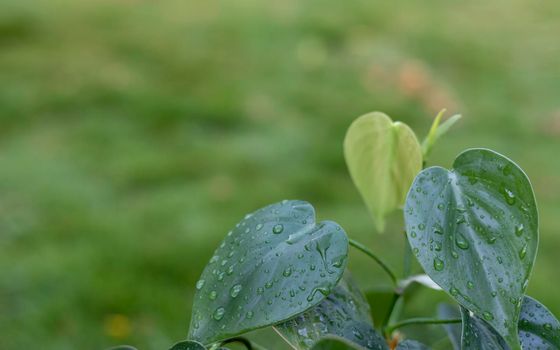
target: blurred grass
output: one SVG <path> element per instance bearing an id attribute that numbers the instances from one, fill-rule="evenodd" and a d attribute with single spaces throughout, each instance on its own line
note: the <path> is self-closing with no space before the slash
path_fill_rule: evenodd
<path id="1" fill-rule="evenodd" d="M 460 151 L 469 147 L 490 147 L 511 157 L 527 171 L 536 190 L 541 216 L 541 246 L 529 293 L 560 315 L 555 262 L 560 246 L 560 159 L 560 70 L 558 41 L 560 6 L 556 1 L 436 1 L 426 2 L 316 1 L 187 1 L 103 0 L 94 2 L 5 0 L 0 5 L 0 293 L 0 347 L 5 350 L 39 346 L 43 349 L 101 348 L 120 343 L 130 343 L 144 349 L 161 349 L 186 336 L 194 283 L 217 243 L 244 214 L 284 198 L 306 199 L 316 206 L 320 218 L 336 219 L 354 238 L 360 238 L 398 268 L 402 251 L 400 215 L 393 215 L 387 235 L 375 235 L 364 207 L 347 174 L 340 146 L 346 129 L 355 116 L 379 109 L 410 124 L 423 137 L 435 113 L 443 106 L 466 117 L 438 146 L 429 163 L 448 166 Z M 378 268 L 373 274 L 365 258 L 353 251 L 351 267 L 364 287 L 388 283 Z M 406 313 L 414 315 L 435 311 L 417 296 Z M 442 297 L 426 291 L 421 297 L 434 300 Z"/>

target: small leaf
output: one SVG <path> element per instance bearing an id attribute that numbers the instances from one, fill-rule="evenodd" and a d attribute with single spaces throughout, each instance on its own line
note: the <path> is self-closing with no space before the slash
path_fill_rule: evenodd
<path id="1" fill-rule="evenodd" d="M 338 282 L 345 268 L 348 249 L 348 241 L 345 233 L 340 226 L 333 222 L 327 221 L 316 223 L 314 209 L 309 203 L 301 201 L 285 201 L 265 207 L 246 216 L 225 238 L 206 267 L 196 287 L 189 337 L 206 344 L 239 335 L 248 331 L 278 323 L 293 317 L 320 303 Z"/>
<path id="2" fill-rule="evenodd" d="M 461 324 L 442 324 L 447 333 L 450 339 L 452 345 L 455 350 L 461 350 Z M 460 318 L 461 314 L 457 306 L 448 304 L 442 303 L 438 305 L 438 317 L 442 319 L 453 319 Z"/>
<path id="3" fill-rule="evenodd" d="M 424 159 L 428 158 L 434 146 L 440 137 L 444 135 L 460 118 L 461 120 L 461 115 L 453 115 L 440 125 L 440 121 L 442 117 L 446 110 L 444 108 L 436 117 L 433 123 L 427 136 L 422 143 L 422 152 Z"/>
<path id="4" fill-rule="evenodd" d="M 201 344 L 195 341 L 190 340 L 186 340 L 177 343 L 173 345 L 170 349 L 171 350 L 206 350 L 205 347 Z"/>
<path id="5" fill-rule="evenodd" d="M 377 349 L 378 344 L 385 344 L 383 338 L 374 330 L 368 303 L 347 272 L 344 277 L 329 295 L 320 304 L 298 316 L 277 326 L 278 331 L 294 346 L 299 349 L 309 349 L 317 341 L 327 335 L 336 335 L 369 349 Z"/>
<path id="6" fill-rule="evenodd" d="M 530 274 L 534 262 L 538 240 L 538 214 L 531 184 L 522 170 L 513 162 L 500 154 L 484 149 L 471 149 L 458 156 L 451 171 L 438 167 L 427 168 L 417 176 L 408 194 L 405 209 L 405 216 L 407 235 L 414 254 L 428 275 L 458 302 L 477 316 L 488 321 L 504 338 L 513 349 L 518 349 L 517 323 L 522 298 L 527 287 Z"/>
<path id="7" fill-rule="evenodd" d="M 519 336 L 521 343 L 522 349 L 541 350 L 555 350 L 560 349 L 560 323 L 548 309 L 533 298 L 525 296 L 521 310 L 521 316 L 519 322 Z M 498 334 L 485 322 L 472 314 L 467 310 L 462 307 L 461 311 L 463 319 L 463 349 L 490 350 L 509 350 L 502 337 Z"/>
<path id="8" fill-rule="evenodd" d="M 408 189 L 414 177 L 422 169 L 422 155 L 419 143 L 414 133 L 407 125 L 400 122 L 394 122 L 385 114 L 378 112 L 374 112 L 362 116 L 355 120 L 348 129 L 344 142 L 344 154 L 349 171 L 354 183 L 362 196 L 374 220 L 377 231 L 383 232 L 385 216 L 392 211 L 402 206 Z"/>
<path id="9" fill-rule="evenodd" d="M 405 340 L 401 342 L 397 346 L 396 350 L 429 350 L 429 348 L 423 344 L 417 341 L 413 340 Z"/>

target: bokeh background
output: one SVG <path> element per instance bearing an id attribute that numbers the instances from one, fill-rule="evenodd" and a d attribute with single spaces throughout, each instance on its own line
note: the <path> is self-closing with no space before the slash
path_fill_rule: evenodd
<path id="1" fill-rule="evenodd" d="M 246 213 L 282 199 L 305 199 L 315 204 L 319 217 L 333 219 L 400 270 L 403 247 L 401 214 L 394 214 L 384 235 L 376 235 L 365 208 L 346 171 L 341 144 L 347 127 L 356 116 L 377 109 L 411 125 L 422 138 L 440 108 L 465 116 L 434 151 L 430 164 L 449 166 L 457 153 L 468 147 L 489 147 L 509 156 L 526 170 L 536 191 L 541 221 L 541 246 L 528 292 L 559 315 L 558 258 L 560 247 L 560 4 L 555 0 L 435 1 L 309 0 L 257 1 L 137 0 L 1 0 L 0 13 L 0 349 L 98 349 L 125 342 L 143 349 L 163 349 L 186 336 L 195 281 L 222 237 Z M 389 285 L 384 274 L 353 250 L 350 265 L 363 289 Z M 406 315 L 433 315 L 431 301 L 443 297 L 434 292 L 422 291 L 408 303 Z"/>

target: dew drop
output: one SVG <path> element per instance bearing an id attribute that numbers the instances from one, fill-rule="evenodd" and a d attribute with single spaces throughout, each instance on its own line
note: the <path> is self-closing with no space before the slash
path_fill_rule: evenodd
<path id="1" fill-rule="evenodd" d="M 503 191 L 504 197 L 508 205 L 514 205 L 516 201 L 516 198 L 514 193 L 510 190 L 506 188 L 504 188 Z"/>
<path id="2" fill-rule="evenodd" d="M 282 224 L 278 224 L 273 227 L 272 231 L 274 234 L 278 234 L 282 233 L 284 228 Z"/>
<path id="3" fill-rule="evenodd" d="M 474 287 L 474 283 L 472 281 L 468 281 L 467 284 L 467 288 L 469 289 L 473 289 Z"/>
<path id="4" fill-rule="evenodd" d="M 494 319 L 494 317 L 492 313 L 486 311 L 486 312 L 483 313 L 483 316 L 485 320 L 490 321 Z"/>
<path id="5" fill-rule="evenodd" d="M 255 314 L 251 311 L 248 311 L 246 314 L 246 318 L 248 319 L 252 319 L 254 315 Z"/>
<path id="6" fill-rule="evenodd" d="M 286 268 L 283 272 L 283 276 L 285 277 L 289 277 L 292 273 L 292 269 L 293 268 L 290 267 Z"/>
<path id="7" fill-rule="evenodd" d="M 219 307 L 214 311 L 213 316 L 213 317 L 216 321 L 220 321 L 223 317 L 225 313 L 225 309 L 223 307 Z"/>
<path id="8" fill-rule="evenodd" d="M 527 244 L 525 244 L 521 249 L 519 252 L 519 257 L 520 259 L 524 259 L 526 255 L 527 251 Z"/>
<path id="9" fill-rule="evenodd" d="M 205 283 L 205 280 L 201 279 L 202 280 L 197 281 L 196 285 L 196 289 L 198 290 L 202 289 Z"/>
<path id="10" fill-rule="evenodd" d="M 242 289 L 242 285 L 241 284 L 237 284 L 233 286 L 232 286 L 230 290 L 230 295 L 232 298 L 236 298 L 239 294 Z"/>
<path id="11" fill-rule="evenodd" d="M 426 226 L 425 225 L 424 223 L 420 223 L 418 226 L 418 227 L 420 230 L 424 230 Z"/>
<path id="12" fill-rule="evenodd" d="M 433 262 L 434 269 L 437 271 L 442 271 L 444 268 L 444 264 L 443 260 L 440 259 L 436 257 Z"/>
<path id="13" fill-rule="evenodd" d="M 516 225 L 515 228 L 515 235 L 519 237 L 523 234 L 524 230 L 524 225 L 520 223 L 521 224 Z"/>
<path id="14" fill-rule="evenodd" d="M 258 231 L 262 229 L 263 228 L 263 224 L 261 223 L 260 223 L 256 225 L 256 230 Z"/>
<path id="15" fill-rule="evenodd" d="M 457 289 L 453 287 L 451 287 L 450 290 L 450 294 L 453 296 L 457 296 L 459 293 L 458 289 Z"/>
<path id="16" fill-rule="evenodd" d="M 469 244 L 465 237 L 461 234 L 459 232 L 456 236 L 455 242 L 458 248 L 465 250 L 469 248 Z"/>
<path id="17" fill-rule="evenodd" d="M 217 297 L 217 292 L 215 291 L 211 291 L 209 294 L 209 299 L 211 300 L 215 300 Z"/>

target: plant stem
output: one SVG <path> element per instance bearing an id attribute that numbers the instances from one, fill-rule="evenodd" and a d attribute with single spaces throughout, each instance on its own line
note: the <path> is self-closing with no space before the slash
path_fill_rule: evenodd
<path id="1" fill-rule="evenodd" d="M 387 264 L 362 244 L 350 238 L 349 239 L 349 244 L 355 248 L 361 251 L 367 255 L 371 258 L 388 274 L 391 279 L 392 282 L 395 287 L 397 286 L 397 279 L 395 274 Z"/>
<path id="2" fill-rule="evenodd" d="M 293 349 L 296 350 L 298 349 L 292 344 L 289 341 L 275 326 L 272 326 L 273 330 Z"/>
<path id="3" fill-rule="evenodd" d="M 384 329 L 386 334 L 391 334 L 395 330 L 402 327 L 410 325 L 421 324 L 445 324 L 460 323 L 462 322 L 461 318 L 444 319 L 424 318 L 413 318 L 404 320 L 388 326 Z"/>

